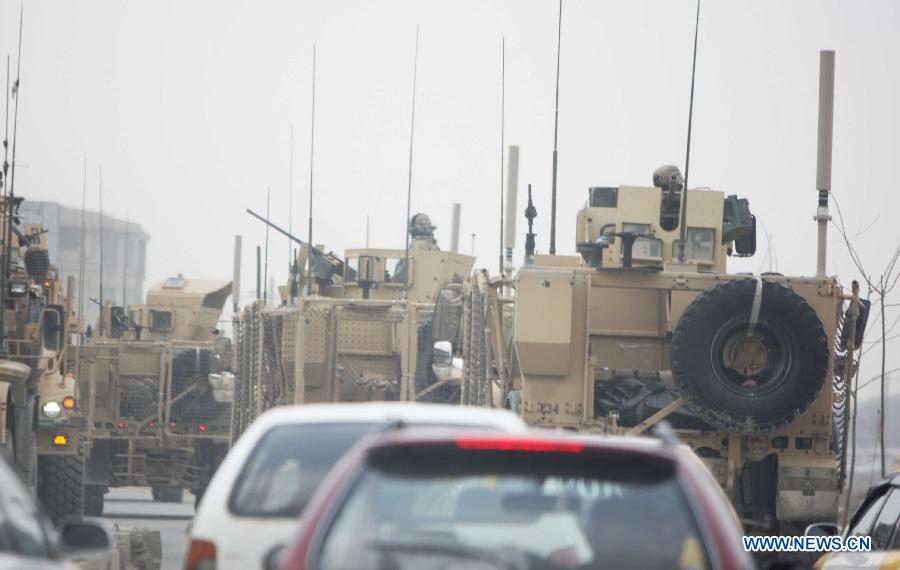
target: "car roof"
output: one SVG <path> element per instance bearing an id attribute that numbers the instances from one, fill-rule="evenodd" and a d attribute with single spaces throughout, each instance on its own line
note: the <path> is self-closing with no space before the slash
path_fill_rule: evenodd
<path id="1" fill-rule="evenodd" d="M 508 410 L 455 405 L 403 402 L 363 402 L 359 403 L 335 403 L 280 406 L 265 412 L 254 423 L 266 428 L 284 424 L 311 423 L 360 423 L 397 421 L 418 424 L 427 424 L 494 427 L 512 431 L 524 431 L 527 427 L 522 419 Z"/>

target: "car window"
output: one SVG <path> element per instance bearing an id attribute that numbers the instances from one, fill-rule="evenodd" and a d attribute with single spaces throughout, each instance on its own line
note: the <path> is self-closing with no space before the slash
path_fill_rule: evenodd
<path id="1" fill-rule="evenodd" d="M 857 521 L 848 534 L 848 536 L 870 536 L 873 523 L 880 512 L 883 505 L 886 499 L 886 494 L 883 494 L 873 501 L 861 516 L 859 516 Z"/>
<path id="2" fill-rule="evenodd" d="M 640 476 L 634 476 L 636 460 L 620 461 L 615 470 L 600 466 L 606 461 L 541 452 L 423 450 L 393 448 L 389 457 L 373 457 L 345 499 L 323 539 L 317 566 L 323 570 L 370 569 L 467 568 L 708 568 L 707 550 L 692 511 L 672 471 Z"/>
<path id="3" fill-rule="evenodd" d="M 27 492 L 25 488 L 6 467 L 0 464 L 0 552 L 8 552 L 30 557 L 52 558 L 56 553 L 50 541 L 48 523 L 38 510 L 34 500 Z"/>
<path id="4" fill-rule="evenodd" d="M 886 550 L 900 550 L 900 520 L 898 520 L 895 526 L 893 537 L 890 542 L 890 544 L 886 548 Z"/>
<path id="5" fill-rule="evenodd" d="M 353 423 L 299 423 L 274 427 L 262 437 L 247 460 L 235 484 L 229 500 L 229 508 L 233 514 L 240 516 L 292 518 L 298 516 L 326 474 L 345 452 L 367 433 L 385 429 L 386 422 Z M 407 427 L 451 427 L 458 430 L 494 431 L 497 427 L 445 422 L 404 422 Z"/>
<path id="6" fill-rule="evenodd" d="M 872 548 L 875 550 L 882 550 L 887 548 L 894 529 L 900 516 L 900 490 L 894 489 L 887 497 L 872 529 L 871 535 L 872 539 Z"/>
<path id="7" fill-rule="evenodd" d="M 230 498 L 230 510 L 237 516 L 271 517 L 295 517 L 299 515 L 325 475 L 344 453 L 365 434 L 374 430 L 379 424 L 368 423 L 318 424 L 304 423 L 274 427 L 260 439 L 244 466 L 236 482 Z"/>

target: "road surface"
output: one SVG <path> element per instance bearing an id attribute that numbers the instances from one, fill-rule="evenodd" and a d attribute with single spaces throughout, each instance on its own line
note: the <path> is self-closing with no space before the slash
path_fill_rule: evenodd
<path id="1" fill-rule="evenodd" d="M 153 501 L 150 488 L 136 487 L 125 487 L 110 490 L 105 499 L 103 518 L 109 519 L 123 528 L 146 528 L 160 531 L 162 544 L 162 570 L 174 570 L 181 569 L 188 544 L 187 528 L 194 514 L 194 496 L 186 492 L 182 503 L 162 503 Z"/>

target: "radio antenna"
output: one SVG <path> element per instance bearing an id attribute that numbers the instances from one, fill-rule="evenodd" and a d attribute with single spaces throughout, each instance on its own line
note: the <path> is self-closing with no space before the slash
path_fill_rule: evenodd
<path id="1" fill-rule="evenodd" d="M 87 170 L 87 158 L 84 159 L 83 182 L 81 220 L 80 251 L 78 295 L 79 299 L 78 303 L 79 321 L 84 320 L 84 277 L 85 255 L 86 229 L 86 192 Z M 79 343 L 81 345 L 83 329 L 81 321 L 79 327 Z M 75 378 L 80 378 L 77 374 Z"/>
<path id="2" fill-rule="evenodd" d="M 8 159 L 9 144 L 8 146 L 9 130 L 9 108 L 10 86 L 10 58 L 7 54 L 6 79 L 6 89 L 5 118 L 5 131 L 3 143 L 4 151 L 4 158 L 2 168 L 2 175 L 0 175 L 0 184 L 3 190 L 3 196 L 6 197 L 7 193 L 7 187 L 5 182 L 9 166 Z"/>
<path id="3" fill-rule="evenodd" d="M 125 223 L 123 257 L 122 282 L 122 307 L 127 308 L 127 295 L 126 291 L 127 271 L 127 262 L 128 258 L 127 254 L 128 250 L 129 224 L 128 214 L 126 210 Z"/>
<path id="4" fill-rule="evenodd" d="M 6 92 L 5 117 L 5 132 L 3 141 L 4 153 L 4 158 L 0 175 L 0 186 L 2 186 L 3 204 L 4 217 L 7 217 L 6 213 L 11 211 L 8 198 L 6 179 L 9 166 L 8 159 L 9 112 L 10 82 L 10 58 L 7 54 Z M 0 309 L 0 354 L 6 354 L 4 337 L 5 325 L 5 311 Z M 5 269 L 5 261 L 4 263 L 4 269 L 0 274 L 0 308 L 5 307 L 5 302 L 4 297 L 6 288 Z M 9 251 L 6 247 L 7 239 L 4 235 L 5 257 L 8 257 Z M 7 216 L 10 221 L 12 216 Z"/>
<path id="5" fill-rule="evenodd" d="M 500 211 L 499 244 L 499 275 L 503 275 L 504 269 L 504 196 L 505 185 L 504 168 L 505 132 L 505 38 L 501 37 L 501 42 L 501 138 L 500 189 Z"/>
<path id="6" fill-rule="evenodd" d="M 103 220 L 102 197 L 102 166 L 98 173 L 99 222 L 99 251 L 100 255 L 99 262 L 99 304 L 100 310 L 99 333 L 101 337 L 104 335 L 104 310 L 103 273 L 104 275 L 103 264 Z"/>
<path id="7" fill-rule="evenodd" d="M 307 270 L 307 281 L 306 294 L 310 295 L 312 290 L 313 248 L 313 185 L 314 147 L 315 121 L 315 94 L 316 72 L 316 46 L 314 43 L 313 48 L 312 81 L 311 114 L 310 151 L 310 179 L 309 202 L 308 239 Z"/>
<path id="8" fill-rule="evenodd" d="M 269 238 L 269 227 L 267 223 L 266 227 L 265 248 L 264 262 L 263 281 L 265 288 L 263 291 L 263 300 L 265 305 L 268 306 L 268 260 Z M 267 189 L 266 220 L 268 221 L 270 217 L 270 198 L 271 190 L 269 186 Z"/>
<path id="9" fill-rule="evenodd" d="M 407 209 L 405 228 L 405 247 L 404 266 L 406 275 L 404 281 L 404 300 L 408 299 L 410 275 L 410 264 L 409 255 L 410 237 L 408 229 L 408 224 L 411 218 L 411 197 L 414 138 L 415 109 L 416 95 L 417 71 L 418 50 L 419 38 L 419 27 L 417 24 L 414 58 L 414 69 L 412 89 L 411 121 L 410 130 L 410 142 L 408 176 Z"/>
<path id="10" fill-rule="evenodd" d="M 552 174 L 551 201 L 551 215 L 550 242 L 549 253 L 554 256 L 556 252 L 556 214 L 557 192 L 557 174 L 558 152 L 557 142 L 558 140 L 558 119 L 559 97 L 560 62 L 561 46 L 561 38 L 562 0 L 559 0 L 558 35 L 557 62 L 555 97 L 554 126 L 554 140 Z"/>
<path id="11" fill-rule="evenodd" d="M 293 203 L 293 180 L 294 158 L 294 134 L 293 123 L 290 124 L 289 171 L 289 183 L 288 188 L 289 198 L 288 223 L 289 233 L 292 233 Z M 290 278 L 289 289 L 290 304 L 294 303 L 296 295 L 296 275 L 294 270 L 296 261 L 292 255 L 293 247 L 292 241 L 288 240 L 288 251 L 289 257 L 288 269 Z"/>
<path id="12" fill-rule="evenodd" d="M 695 79 L 699 25 L 700 5 L 700 0 L 697 0 L 693 54 L 690 95 L 686 150 L 685 168 L 684 177 L 684 187 L 682 193 L 681 216 L 679 238 L 681 244 L 679 250 L 679 262 L 685 262 L 686 236 L 686 216 L 688 204 L 688 188 L 691 142 L 693 105 L 694 99 Z"/>
<path id="13" fill-rule="evenodd" d="M 20 6 L 20 19 L 17 60 L 17 75 L 12 87 L 11 93 L 14 100 L 13 125 L 12 151 L 11 156 L 11 168 L 7 196 L 11 197 L 14 196 L 14 188 L 16 165 L 17 131 L 20 81 L 21 69 L 21 53 L 23 21 L 23 6 Z M 4 278 L 8 277 L 9 269 L 9 254 L 6 257 L 6 265 L 4 273 Z M 11 223 L 7 225 L 7 237 L 11 239 Z M 12 208 L 10 208 L 10 221 L 12 216 Z M 10 240 L 8 238 L 7 243 L 7 247 Z"/>

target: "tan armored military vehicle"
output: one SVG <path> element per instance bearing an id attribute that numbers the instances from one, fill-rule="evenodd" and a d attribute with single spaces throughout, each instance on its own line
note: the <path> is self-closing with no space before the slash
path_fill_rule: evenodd
<path id="1" fill-rule="evenodd" d="M 405 249 L 362 248 L 346 250 L 344 260 L 313 247 L 311 270 L 297 275 L 297 283 L 314 283 L 308 294 L 294 286 L 300 292 L 295 304 L 290 304 L 289 287 L 283 288 L 285 305 L 268 310 L 260 300 L 245 308 L 237 325 L 235 373 L 235 437 L 261 412 L 276 405 L 321 402 L 384 400 L 458 401 L 459 383 L 437 380 L 431 368 L 432 335 L 431 317 L 440 289 L 453 282 L 460 283 L 470 273 L 475 258 L 457 253 L 439 250 L 432 234 L 434 228 L 425 215 L 417 214 L 410 222 L 411 241 L 408 256 Z M 309 247 L 301 246 L 297 268 L 306 265 Z"/>
<path id="2" fill-rule="evenodd" d="M 101 514 L 103 495 L 108 487 L 135 485 L 152 487 L 155 500 L 180 502 L 184 489 L 189 489 L 199 499 L 229 446 L 231 405 L 210 382 L 210 376 L 226 368 L 231 359 L 229 339 L 222 336 L 217 328 L 223 307 L 231 291 L 231 282 L 195 280 L 178 275 L 148 290 L 145 304 L 125 308 L 108 305 L 103 309 L 98 331 L 80 350 L 79 366 L 85 392 L 84 404 L 86 420 L 85 511 L 90 514 Z"/>
<path id="3" fill-rule="evenodd" d="M 0 349 L 0 438 L 4 454 L 36 492 L 49 515 L 55 520 L 82 514 L 82 496 L 81 481 L 83 466 L 78 434 L 82 425 L 75 378 L 67 363 L 66 318 L 72 311 L 58 278 L 57 269 L 51 265 L 43 229 L 38 225 L 22 223 L 17 213 L 22 197 L 0 202 L 3 215 L 0 224 L 0 238 L 3 244 L 0 262 L 0 305 L 4 308 L 0 317 Z M 69 293 L 73 285 L 69 278 Z"/>
<path id="4" fill-rule="evenodd" d="M 466 323 L 495 322 L 492 335 L 466 325 L 454 353 L 465 358 L 465 377 L 476 376 L 473 387 L 487 393 L 493 385 L 505 388 L 493 403 L 518 409 L 528 424 L 590 432 L 640 434 L 664 418 L 701 457 L 732 500 L 750 532 L 802 534 L 805 523 L 836 519 L 844 466 L 845 432 L 842 427 L 849 383 L 855 368 L 852 352 L 860 346 L 869 304 L 858 299 L 858 286 L 846 291 L 835 278 L 825 276 L 825 229 L 830 178 L 830 75 L 834 54 L 823 54 L 823 82 L 820 125 L 819 206 L 816 218 L 820 229 L 818 269 L 816 276 L 745 275 L 725 273 L 727 257 L 752 255 L 755 250 L 755 221 L 745 200 L 713 190 L 687 190 L 676 167 L 663 167 L 654 174 L 652 187 L 623 186 L 591 188 L 576 223 L 577 257 L 538 256 L 516 273 L 511 339 L 502 334 L 502 279 L 477 278 L 468 283 Z"/>

